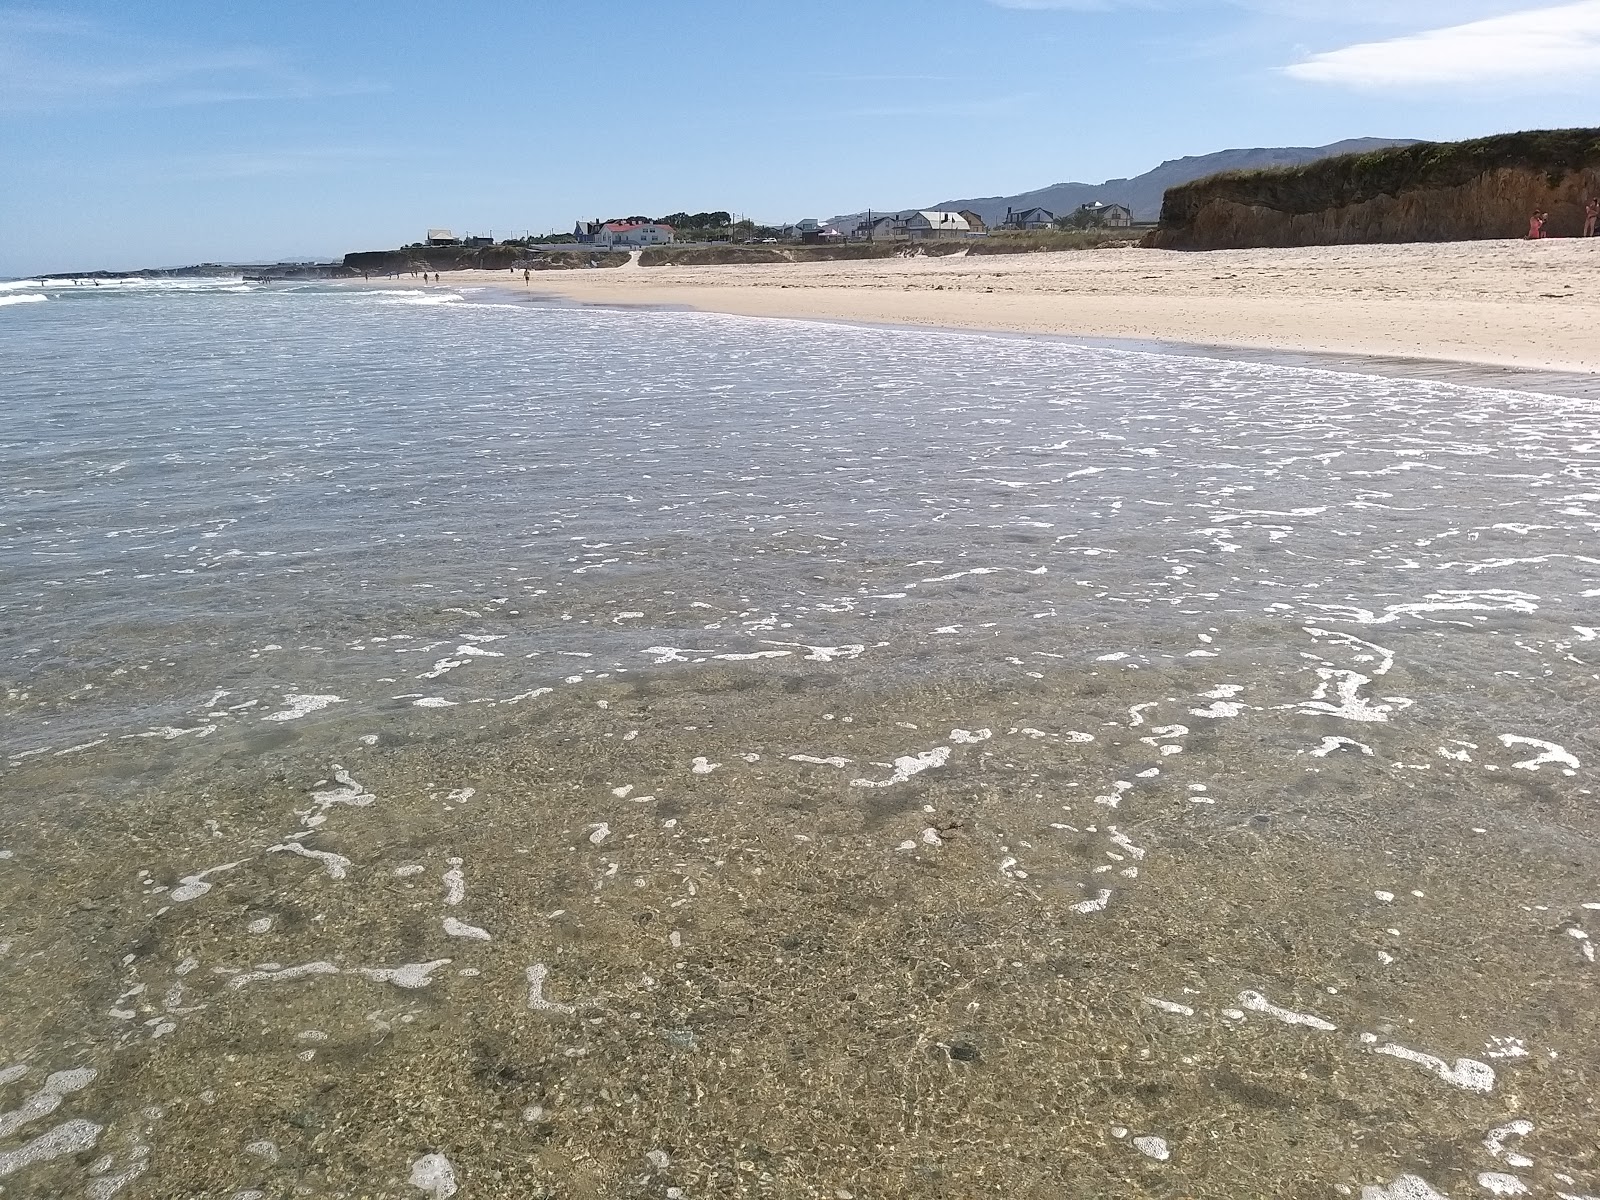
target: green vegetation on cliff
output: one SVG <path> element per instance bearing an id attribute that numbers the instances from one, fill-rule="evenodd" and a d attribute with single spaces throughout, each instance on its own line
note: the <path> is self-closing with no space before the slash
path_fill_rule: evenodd
<path id="1" fill-rule="evenodd" d="M 1453 143 L 1423 143 L 1322 160 L 1297 167 L 1223 173 L 1167 190 L 1160 219 L 1163 226 L 1187 224 L 1205 203 L 1221 201 L 1291 213 L 1309 213 L 1368 202 L 1382 196 L 1396 196 L 1412 191 L 1460 187 L 1494 170 L 1511 169 L 1542 173 L 1553 187 L 1571 173 L 1600 166 L 1600 128 L 1513 133 Z"/>
<path id="2" fill-rule="evenodd" d="M 1548 236 L 1577 236 L 1583 227 L 1585 203 L 1600 193 L 1600 128 L 1523 132 L 1452 143 L 1421 143 L 1328 159 L 1296 167 L 1220 174 L 1172 188 L 1165 195 L 1161 225 L 1144 239 L 1148 247 L 1191 250 L 1517 238 L 1527 236 L 1530 213 L 1548 213 Z"/>

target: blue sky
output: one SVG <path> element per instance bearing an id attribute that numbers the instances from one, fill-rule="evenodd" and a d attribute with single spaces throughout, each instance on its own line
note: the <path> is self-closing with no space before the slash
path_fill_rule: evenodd
<path id="1" fill-rule="evenodd" d="M 161 0 L 10 6 L 0 3 L 0 275 L 336 254 L 415 241 L 429 224 L 500 235 L 570 226 L 574 218 L 724 208 L 772 221 L 1139 174 L 1165 159 L 1239 146 L 1320 144 L 1356 135 L 1453 139 L 1512 129 L 1600 123 L 1600 0 L 1552 5 L 1516 0 L 816 0 L 804 5 L 725 0 L 419 4 L 401 0 L 283 0 L 247 4 Z"/>

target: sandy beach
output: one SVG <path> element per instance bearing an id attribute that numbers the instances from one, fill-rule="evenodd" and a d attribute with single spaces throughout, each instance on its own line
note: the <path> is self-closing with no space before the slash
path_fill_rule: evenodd
<path id="1" fill-rule="evenodd" d="M 1551 371 L 1600 372 L 1600 296 L 1594 291 L 1600 264 L 1600 239 L 1322 247 L 1188 253 L 1138 249 L 783 265 L 626 268 L 537 274 L 528 290 L 585 304 L 676 306 L 736 314 L 1104 338 L 1130 338 L 1243 349 L 1427 359 Z M 508 281 L 506 272 L 458 272 L 442 277 L 447 285 Z"/>

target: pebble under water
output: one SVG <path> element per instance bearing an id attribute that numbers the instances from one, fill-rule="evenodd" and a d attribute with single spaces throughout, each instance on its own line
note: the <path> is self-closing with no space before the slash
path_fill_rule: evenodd
<path id="1" fill-rule="evenodd" d="M 0 1196 L 440 1198 L 1357 1197 L 1361 1200 L 1600 1196 L 1600 876 L 1593 769 L 1600 758 L 1600 411 L 1581 399 L 994 337 L 535 305 L 491 293 L 225 283 L 2 288 L 0 346 Z"/>

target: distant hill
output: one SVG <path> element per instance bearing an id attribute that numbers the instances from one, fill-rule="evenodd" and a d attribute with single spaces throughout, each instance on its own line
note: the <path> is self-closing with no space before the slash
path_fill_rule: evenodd
<path id="1" fill-rule="evenodd" d="M 971 209 L 993 225 L 1004 219 L 1007 209 L 1045 208 L 1058 216 L 1068 215 L 1087 202 L 1119 203 L 1130 207 L 1137 221 L 1152 222 L 1158 219 L 1166 189 L 1222 172 L 1298 166 L 1335 156 L 1415 144 L 1412 140 L 1364 138 L 1341 141 L 1327 146 L 1236 149 L 1168 161 L 1144 175 L 1129 179 L 1116 179 L 1097 184 L 1067 182 L 1016 195 L 947 200 L 927 207 L 938 210 Z M 858 215 L 833 219 L 853 223 Z"/>

